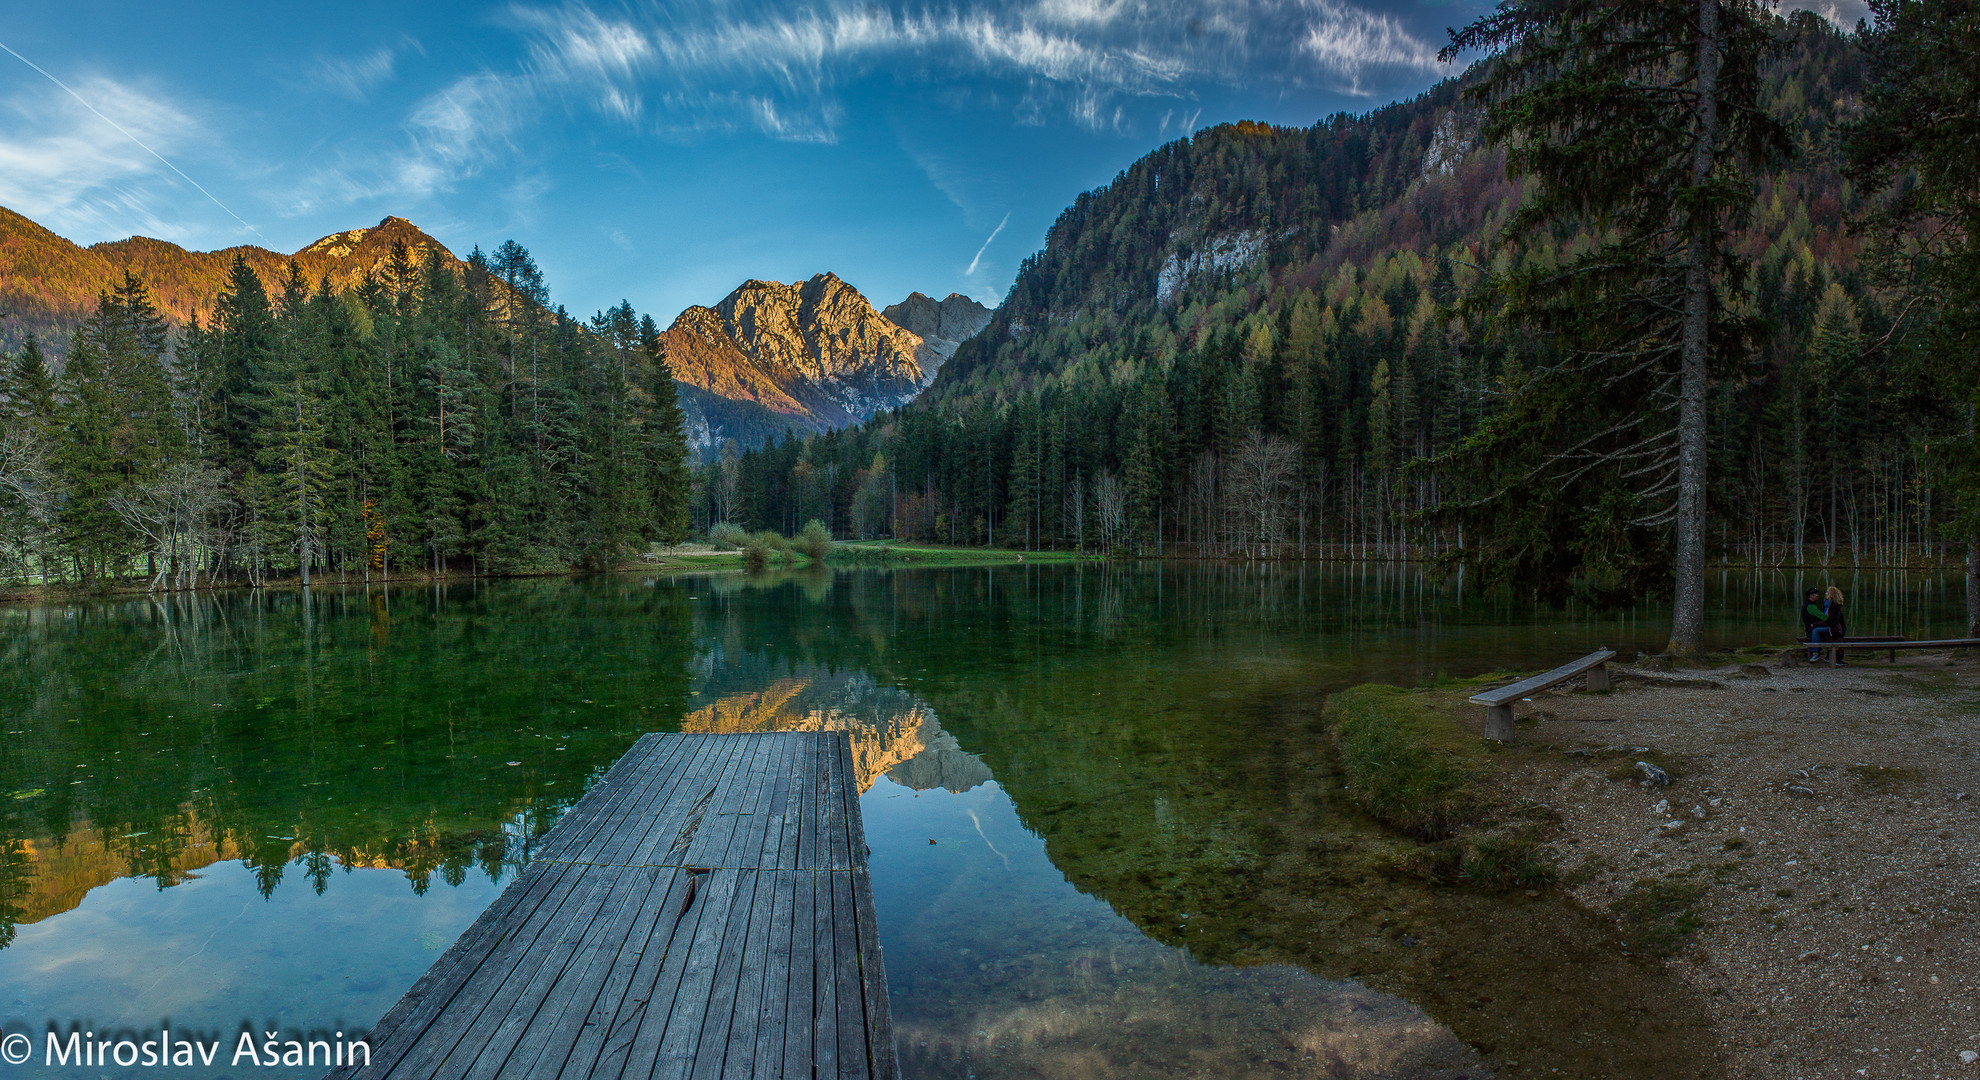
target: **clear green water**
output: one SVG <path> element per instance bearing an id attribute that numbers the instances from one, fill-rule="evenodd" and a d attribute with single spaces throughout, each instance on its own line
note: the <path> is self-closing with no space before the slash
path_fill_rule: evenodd
<path id="1" fill-rule="evenodd" d="M 835 727 L 853 731 L 897 1029 L 908 1076 L 1712 1075 L 1710 1008 L 1652 966 L 1619 954 L 1605 926 L 1565 904 L 1432 889 L 1386 870 L 1386 839 L 1337 803 L 1315 720 L 1324 693 L 1365 680 L 1405 682 L 1554 663 L 1597 645 L 1654 651 L 1662 642 L 1660 613 L 1554 612 L 1388 566 L 1164 566 L 875 571 L 762 579 L 621 577 L 126 600 L 0 610 L 0 1031 L 35 1038 L 35 1075 L 136 1072 L 39 1067 L 49 1029 L 222 1039 L 221 1061 L 187 1075 L 319 1075 L 320 1069 L 227 1069 L 240 1031 L 355 1032 L 374 1022 L 496 893 L 558 816 L 642 731 Z M 1961 612 L 1957 578 L 1910 574 L 1847 578 L 1856 632 L 1950 633 Z M 1720 579 L 1711 625 L 1718 644 L 1787 639 L 1794 579 L 1745 573 Z"/>

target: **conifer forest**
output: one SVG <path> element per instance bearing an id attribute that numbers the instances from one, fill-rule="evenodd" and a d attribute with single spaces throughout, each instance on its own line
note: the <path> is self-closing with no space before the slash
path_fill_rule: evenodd
<path id="1" fill-rule="evenodd" d="M 784 529 L 817 517 L 841 535 L 1168 555 L 1460 559 L 1552 598 L 1624 599 L 1665 592 L 1680 558 L 1773 566 L 1958 566 L 1974 548 L 1974 218 L 1980 159 L 1972 120 L 1937 106 L 1972 95 L 1974 18 L 1940 4 L 1881 4 L 1877 25 L 1851 36 L 1806 11 L 1784 20 L 1758 5 L 1724 4 L 1712 84 L 1701 89 L 1699 29 L 1684 5 L 1628 4 L 1631 20 L 1607 19 L 1613 4 L 1518 5 L 1453 37 L 1454 47 L 1507 52 L 1415 100 L 1301 129 L 1227 124 L 1162 147 L 1065 211 L 984 332 L 965 344 L 916 405 L 861 426 L 731 454 L 709 466 L 696 517 Z M 1706 128 L 1695 104 L 1709 94 L 1722 120 Z M 1173 236 L 1188 238 L 1184 255 L 1161 256 Z"/>
<path id="2" fill-rule="evenodd" d="M 297 264 L 273 287 L 241 260 L 206 311 L 169 327 L 135 273 L 104 293 L 57 360 L 31 339 L 5 362 L 0 574 L 25 583 L 144 578 L 156 587 L 395 572 L 507 573 L 603 566 L 723 524 L 793 533 L 815 518 L 840 539 L 886 538 L 1137 557 L 1388 558 L 1464 563 L 1546 598 L 1625 602 L 1679 585 L 1679 639 L 1704 564 L 1980 566 L 1980 460 L 1974 453 L 1977 134 L 1972 120 L 1974 16 L 1957 4 L 1881 1 L 1856 33 L 1757 3 L 1721 3 L 1710 21 L 1672 5 L 1514 5 L 1453 34 L 1446 56 L 1486 58 L 1414 99 L 1300 128 L 1224 123 L 1160 147 L 1066 208 L 990 320 L 907 406 L 833 432 L 691 447 L 656 324 L 624 303 L 583 323 L 553 308 L 530 255 L 512 243 L 463 263 L 406 254 L 354 285 L 306 280 Z"/>
<path id="3" fill-rule="evenodd" d="M 384 271 L 343 290 L 305 279 L 295 263 L 274 295 L 240 258 L 207 315 L 169 329 L 143 280 L 128 274 L 75 330 L 58 370 L 32 336 L 7 362 L 0 468 L 6 491 L 0 555 L 8 578 L 45 583 L 96 583 L 139 576 L 154 589 L 283 579 L 357 581 L 407 572 L 519 573 L 612 565 L 651 542 L 679 539 L 685 530 L 689 485 L 682 419 L 653 322 L 623 304 L 582 323 L 549 306 L 541 274 L 528 252 L 511 242 L 488 258 L 478 251 L 461 267 L 432 249 L 419 261 L 398 245 Z"/>

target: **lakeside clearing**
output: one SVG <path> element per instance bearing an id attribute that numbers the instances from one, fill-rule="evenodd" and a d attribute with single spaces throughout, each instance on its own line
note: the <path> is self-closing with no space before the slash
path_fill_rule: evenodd
<path id="1" fill-rule="evenodd" d="M 737 549 L 719 550 L 700 543 L 654 549 L 644 557 L 601 570 L 589 571 L 571 569 L 495 574 L 408 572 L 367 580 L 360 577 L 319 576 L 312 584 L 324 587 L 376 584 L 412 585 L 479 580 L 581 576 L 588 573 L 624 573 L 637 572 L 692 573 L 748 569 L 744 551 Z M 845 567 L 884 566 L 957 567 L 983 565 L 1066 563 L 1102 561 L 1090 553 L 1063 551 L 1026 552 L 1006 549 L 881 541 L 836 541 L 826 559 L 828 565 Z M 148 577 L 133 577 L 89 585 L 23 586 L 0 588 L 0 603 L 44 603 L 150 593 Z M 256 588 L 284 589 L 301 587 L 298 578 L 269 579 L 259 586 L 231 580 L 187 590 L 166 590 L 170 593 Z M 768 566 L 781 569 L 814 565 L 812 558 L 795 551 L 770 557 Z"/>
<path id="2" fill-rule="evenodd" d="M 1940 654 L 1843 666 L 1740 662 L 1675 673 L 1618 665 L 1614 691 L 1549 691 L 1521 704 L 1518 742 L 1485 755 L 1491 763 L 1481 782 L 1499 801 L 1550 822 L 1538 852 L 1554 866 L 1558 891 L 1615 923 L 1620 944 L 1647 962 L 1661 963 L 1707 999 L 1728 1076 L 1945 1076 L 1970 1066 L 1980 1048 L 1980 942 L 1972 932 L 1980 903 L 1980 663 Z M 1441 714 L 1446 723 L 1482 734 L 1483 708 L 1464 704 L 1468 685 L 1411 691 L 1410 704 Z M 1646 786 L 1638 760 L 1661 766 L 1673 778 L 1668 787 Z"/>
<path id="3" fill-rule="evenodd" d="M 836 544 L 830 557 L 831 562 L 845 564 L 905 564 L 921 566 L 944 566 L 1089 562 L 1102 561 L 1102 557 L 1089 553 L 1070 551 L 1019 551 L 1010 549 L 879 540 L 875 541 L 847 541 Z"/>

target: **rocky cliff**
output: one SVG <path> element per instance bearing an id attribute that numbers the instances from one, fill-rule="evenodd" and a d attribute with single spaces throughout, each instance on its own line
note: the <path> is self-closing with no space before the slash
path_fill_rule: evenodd
<path id="1" fill-rule="evenodd" d="M 713 307 L 689 307 L 664 334 L 664 342 L 677 379 L 685 385 L 692 437 L 705 450 L 733 437 L 746 449 L 786 430 L 811 433 L 862 422 L 878 411 L 897 408 L 916 396 L 959 345 L 989 321 L 989 309 L 955 293 L 940 303 L 918 292 L 881 313 L 855 288 L 828 272 L 799 283 L 748 280 Z"/>
<path id="2" fill-rule="evenodd" d="M 902 301 L 886 308 L 882 313 L 887 319 L 919 336 L 923 342 L 922 366 L 932 381 L 941 364 L 951 357 L 959 346 L 982 330 L 991 321 L 992 311 L 972 299 L 953 292 L 940 302 L 920 292 L 914 292 Z"/>
<path id="3" fill-rule="evenodd" d="M 990 310 L 957 293 L 940 302 L 918 292 L 881 313 L 857 289 L 828 272 L 801 282 L 747 281 L 713 307 L 689 307 L 663 335 L 694 447 L 706 453 L 732 438 L 747 449 L 790 431 L 809 434 L 857 423 L 915 398 L 955 350 L 990 320 Z M 82 247 L 7 209 L 0 207 L 0 314 L 0 354 L 17 348 L 25 334 L 34 331 L 57 356 L 66 350 L 67 333 L 94 309 L 96 298 L 130 271 L 145 280 L 167 321 L 181 325 L 197 310 L 209 315 L 238 253 L 275 293 L 292 258 L 312 286 L 326 277 L 335 288 L 356 285 L 368 274 L 384 274 L 395 246 L 403 243 L 415 265 L 433 250 L 457 270 L 463 266 L 444 245 L 402 217 L 386 217 L 375 226 L 330 234 L 289 255 L 252 245 L 199 253 L 162 240 L 136 237 Z"/>

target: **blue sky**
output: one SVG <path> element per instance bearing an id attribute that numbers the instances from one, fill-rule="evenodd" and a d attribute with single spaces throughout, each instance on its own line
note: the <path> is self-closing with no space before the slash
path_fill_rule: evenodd
<path id="1" fill-rule="evenodd" d="M 884 306 L 914 290 L 997 302 L 1061 208 L 1159 144 L 1221 120 L 1252 119 L 1304 125 L 1337 110 L 1359 112 L 1416 92 L 1452 72 L 1434 59 L 1446 33 L 1486 7 L 1468 0 L 1080 0 L 760 3 L 752 0 L 617 4 L 168 4 L 67 0 L 9 7 L 0 52 L 0 202 L 81 243 L 147 234 L 200 250 L 252 242 L 284 251 L 393 213 L 413 220 L 459 253 L 514 238 L 536 254 L 557 301 L 581 316 L 625 298 L 666 324 L 685 305 L 713 302 L 748 277 L 792 280 L 831 269 Z"/>

